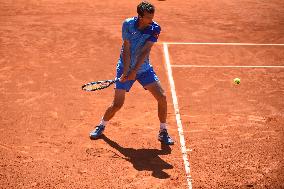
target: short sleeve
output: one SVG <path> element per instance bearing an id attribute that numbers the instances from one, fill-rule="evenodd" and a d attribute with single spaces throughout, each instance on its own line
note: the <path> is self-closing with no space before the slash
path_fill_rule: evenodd
<path id="1" fill-rule="evenodd" d="M 125 40 L 129 40 L 129 29 L 128 31 L 129 27 L 127 20 L 126 19 L 123 23 L 122 28 L 122 39 Z"/>
<path id="2" fill-rule="evenodd" d="M 161 27 L 158 25 L 153 25 L 153 29 L 152 30 L 151 35 L 148 39 L 148 41 L 157 42 L 161 31 Z"/>

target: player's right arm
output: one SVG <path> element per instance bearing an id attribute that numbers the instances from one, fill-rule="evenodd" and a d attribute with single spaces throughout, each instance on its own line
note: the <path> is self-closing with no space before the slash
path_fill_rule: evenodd
<path id="1" fill-rule="evenodd" d="M 123 73 L 121 77 L 120 76 L 120 81 L 123 82 L 127 80 L 127 78 L 126 78 L 129 71 L 130 63 L 130 42 L 128 40 L 124 40 L 123 43 L 123 50 L 122 54 L 123 62 Z"/>
<path id="2" fill-rule="evenodd" d="M 129 24 L 128 20 L 125 20 L 123 23 L 122 27 L 122 31 L 123 47 L 122 51 L 123 73 L 121 77 L 120 76 L 120 81 L 123 82 L 125 82 L 127 79 L 127 75 L 129 71 L 131 55 L 130 54 L 130 35 L 131 35 L 129 31 Z"/>

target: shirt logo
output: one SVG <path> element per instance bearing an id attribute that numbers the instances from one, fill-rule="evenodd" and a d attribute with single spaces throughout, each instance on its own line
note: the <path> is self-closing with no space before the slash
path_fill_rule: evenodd
<path id="1" fill-rule="evenodd" d="M 133 32 L 130 34 L 134 35 L 138 32 Z"/>

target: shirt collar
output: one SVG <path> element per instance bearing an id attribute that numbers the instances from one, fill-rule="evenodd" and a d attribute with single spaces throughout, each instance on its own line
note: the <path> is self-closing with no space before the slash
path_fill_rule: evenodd
<path id="1" fill-rule="evenodd" d="M 138 29 L 139 17 L 134 17 L 134 25 L 135 29 L 136 29 L 143 32 L 144 31 L 150 28 L 152 26 L 149 26 L 145 28 L 142 30 Z"/>
<path id="2" fill-rule="evenodd" d="M 134 17 L 134 25 L 137 30 L 138 28 L 139 18 L 138 17 Z"/>

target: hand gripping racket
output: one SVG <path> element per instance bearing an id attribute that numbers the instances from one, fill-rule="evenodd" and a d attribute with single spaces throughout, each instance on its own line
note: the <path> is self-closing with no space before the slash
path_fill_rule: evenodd
<path id="1" fill-rule="evenodd" d="M 106 80 L 98 81 L 87 83 L 82 86 L 82 90 L 88 91 L 92 91 L 101 90 L 106 88 L 118 81 L 119 81 L 118 77 L 117 79 L 111 80 Z"/>

